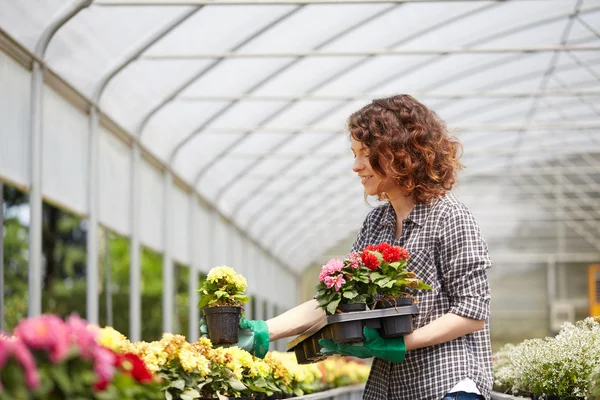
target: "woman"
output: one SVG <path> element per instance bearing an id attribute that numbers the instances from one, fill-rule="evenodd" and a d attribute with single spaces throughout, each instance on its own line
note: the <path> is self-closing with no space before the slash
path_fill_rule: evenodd
<path id="1" fill-rule="evenodd" d="M 411 256 L 411 268 L 420 279 L 434 287 L 432 291 L 416 292 L 420 313 L 414 321 L 415 330 L 403 338 L 382 340 L 374 330 L 366 329 L 363 346 L 340 345 L 322 340 L 323 352 L 352 355 L 365 358 L 375 356 L 363 399 L 392 399 L 421 400 L 456 399 L 489 399 L 492 385 L 491 354 L 489 323 L 490 292 L 486 272 L 491 265 L 486 245 L 475 220 L 465 205 L 449 192 L 455 182 L 457 173 L 462 167 L 458 160 L 461 146 L 434 113 L 411 96 L 399 95 L 390 98 L 375 100 L 349 117 L 349 128 L 355 160 L 353 170 L 360 178 L 366 195 L 377 196 L 387 203 L 372 210 L 366 218 L 351 251 L 359 251 L 367 245 L 386 242 L 407 248 Z M 266 351 L 269 341 L 299 334 L 325 317 L 322 309 L 316 307 L 316 301 L 312 300 L 268 321 L 241 321 L 242 336 L 245 340 L 241 345 L 259 355 Z"/>

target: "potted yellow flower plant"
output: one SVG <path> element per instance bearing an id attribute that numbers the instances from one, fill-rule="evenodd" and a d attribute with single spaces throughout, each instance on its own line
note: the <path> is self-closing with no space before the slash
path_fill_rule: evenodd
<path id="1" fill-rule="evenodd" d="M 225 266 L 219 266 L 210 270 L 205 281 L 199 290 L 201 297 L 198 307 L 202 309 L 206 318 L 206 322 L 212 343 L 216 345 L 234 344 L 238 342 L 238 329 L 243 307 L 243 303 L 249 302 L 249 297 L 244 294 L 247 287 L 246 279 L 232 268 Z"/>

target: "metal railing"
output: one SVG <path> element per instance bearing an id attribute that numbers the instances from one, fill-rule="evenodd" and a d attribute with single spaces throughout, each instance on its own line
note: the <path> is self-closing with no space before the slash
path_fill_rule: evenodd
<path id="1" fill-rule="evenodd" d="M 332 389 L 312 394 L 296 397 L 293 399 L 312 400 L 330 399 L 333 400 L 360 400 L 362 399 L 365 386 L 363 383 L 359 385 L 355 385 L 344 387 Z"/>

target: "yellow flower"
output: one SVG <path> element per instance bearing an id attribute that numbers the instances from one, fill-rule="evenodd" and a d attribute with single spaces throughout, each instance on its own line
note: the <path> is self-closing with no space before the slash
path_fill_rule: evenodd
<path id="1" fill-rule="evenodd" d="M 271 372 L 271 368 L 270 367 L 267 363 L 262 360 L 258 359 L 255 359 L 251 374 L 252 377 L 256 377 L 263 378 L 267 377 Z"/>
<path id="2" fill-rule="evenodd" d="M 207 276 L 207 281 L 211 283 L 215 283 L 222 279 L 224 279 L 228 283 L 233 283 L 233 279 L 236 274 L 235 270 L 233 268 L 225 266 L 219 266 L 211 269 Z"/>
<path id="3" fill-rule="evenodd" d="M 183 345 L 187 344 L 185 337 L 181 335 L 176 335 L 169 333 L 163 333 L 163 336 L 159 344 L 163 347 L 163 351 L 169 360 L 176 358 L 180 350 Z"/>
<path id="4" fill-rule="evenodd" d="M 243 292 L 246 290 L 247 286 L 247 281 L 242 275 L 238 274 L 233 277 L 233 283 L 236 288 L 239 292 Z"/>
<path id="5" fill-rule="evenodd" d="M 116 352 L 122 351 L 123 347 L 129 344 L 129 340 L 122 334 L 113 328 L 108 326 L 99 329 L 98 342 L 99 344 Z"/>

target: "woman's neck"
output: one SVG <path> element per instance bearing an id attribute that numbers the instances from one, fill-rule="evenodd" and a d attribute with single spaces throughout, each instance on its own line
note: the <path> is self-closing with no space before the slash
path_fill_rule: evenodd
<path id="1" fill-rule="evenodd" d="M 388 199 L 394 210 L 396 216 L 396 220 L 399 222 L 405 219 L 411 212 L 415 205 L 414 201 L 413 196 L 406 196 L 402 193 L 395 193 L 391 195 L 387 192 Z"/>

